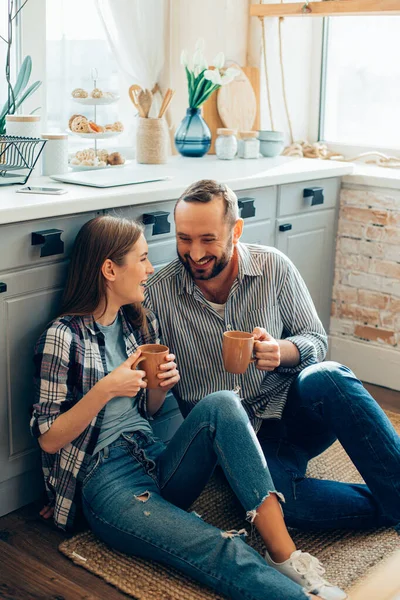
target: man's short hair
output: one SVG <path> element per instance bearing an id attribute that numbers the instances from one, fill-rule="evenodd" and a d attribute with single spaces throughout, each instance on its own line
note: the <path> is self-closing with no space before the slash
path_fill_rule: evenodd
<path id="1" fill-rule="evenodd" d="M 192 184 L 185 190 L 176 203 L 174 213 L 175 215 L 176 207 L 180 202 L 194 202 L 207 203 L 213 200 L 214 197 L 222 197 L 225 208 L 225 216 L 229 225 L 233 226 L 239 217 L 237 196 L 229 187 L 214 180 L 201 180 Z"/>

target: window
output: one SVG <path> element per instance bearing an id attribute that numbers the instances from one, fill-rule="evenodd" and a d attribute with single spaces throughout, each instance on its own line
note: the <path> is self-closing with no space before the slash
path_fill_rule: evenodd
<path id="1" fill-rule="evenodd" d="M 320 127 L 320 138 L 328 142 L 358 146 L 394 149 L 400 149 L 400 62 L 397 58 L 400 54 L 400 17 L 392 16 L 371 16 L 367 17 L 338 17 L 329 19 L 325 34 L 325 51 L 323 59 L 323 78 Z"/>
<path id="2" fill-rule="evenodd" d="M 5 39 L 0 39 L 0 111 L 2 110 L 3 106 L 8 100 L 8 88 L 6 78 L 7 43 L 3 40 L 8 40 L 8 3 L 3 1 L 0 5 L 0 35 Z M 18 26 L 19 20 L 18 16 L 13 25 L 13 42 L 11 48 L 11 82 L 14 87 L 17 71 L 18 39 Z M 18 9 L 14 8 L 13 15 Z"/>
<path id="3" fill-rule="evenodd" d="M 131 145 L 134 110 L 130 104 L 127 90 L 129 86 L 120 72 L 109 47 L 105 32 L 96 9 L 95 0 L 47 0 L 46 9 L 46 83 L 47 131 L 66 130 L 69 119 L 73 114 L 81 114 L 94 121 L 94 107 L 75 103 L 70 95 L 74 88 L 82 88 L 89 92 L 93 89 L 92 70 L 97 69 L 97 86 L 104 91 L 110 91 L 118 94 L 122 97 L 116 104 L 96 107 L 96 120 L 98 124 L 103 125 L 117 121 L 123 121 L 125 128 L 124 133 L 117 137 L 99 141 L 98 146 L 110 150 Z M 71 136 L 69 142 L 70 149 L 74 150 L 89 146 L 88 140 Z"/>

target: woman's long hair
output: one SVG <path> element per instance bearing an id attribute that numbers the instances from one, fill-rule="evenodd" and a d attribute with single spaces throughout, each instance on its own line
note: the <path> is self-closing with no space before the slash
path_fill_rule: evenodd
<path id="1" fill-rule="evenodd" d="M 61 303 L 61 315 L 71 315 L 84 316 L 93 314 L 100 305 L 104 303 L 104 313 L 107 306 L 107 283 L 101 271 L 102 266 L 106 259 L 110 259 L 119 266 L 124 266 L 125 257 L 141 236 L 143 229 L 139 223 L 127 219 L 110 216 L 100 216 L 89 221 L 81 228 L 76 238 L 71 256 L 67 279 Z M 146 323 L 144 318 L 145 312 L 140 302 L 124 306 L 126 315 L 134 329 L 139 329 Z"/>

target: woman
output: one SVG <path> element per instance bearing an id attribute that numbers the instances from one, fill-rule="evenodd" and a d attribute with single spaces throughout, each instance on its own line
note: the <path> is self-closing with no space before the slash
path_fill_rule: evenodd
<path id="1" fill-rule="evenodd" d="M 139 224 L 104 215 L 86 223 L 78 234 L 73 251 L 60 316 L 43 333 L 35 349 L 36 399 L 31 427 L 42 449 L 44 478 L 51 508 L 57 525 L 64 530 L 72 526 L 77 508 L 81 507 L 90 527 L 98 537 L 117 550 L 169 564 L 197 580 L 234 599 L 302 600 L 306 597 L 334 600 L 346 597 L 340 590 L 330 585 L 319 575 L 321 568 L 315 558 L 296 550 L 285 526 L 279 501 L 259 444 L 237 396 L 230 392 L 217 392 L 202 400 L 191 412 L 167 446 L 154 436 L 149 420 L 162 406 L 166 393 L 180 379 L 174 355 L 170 353 L 161 367 L 159 389 L 146 391 L 145 371 L 133 368 L 140 355 L 139 344 L 159 342 L 158 325 L 154 315 L 142 310 L 143 288 L 153 269 L 148 259 L 147 244 Z M 266 544 L 268 563 L 234 532 L 225 533 L 186 511 L 205 486 L 218 460 L 230 484 Z"/>

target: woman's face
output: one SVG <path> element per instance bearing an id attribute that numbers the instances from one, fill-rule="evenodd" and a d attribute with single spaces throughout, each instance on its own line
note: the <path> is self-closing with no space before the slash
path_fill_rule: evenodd
<path id="1" fill-rule="evenodd" d="M 113 294 L 121 306 L 132 303 L 144 301 L 144 285 L 147 278 L 155 271 L 148 258 L 148 246 L 143 234 L 139 239 L 129 252 L 125 256 L 124 265 L 120 266 L 113 264 L 115 274 L 115 278 L 111 286 Z"/>

